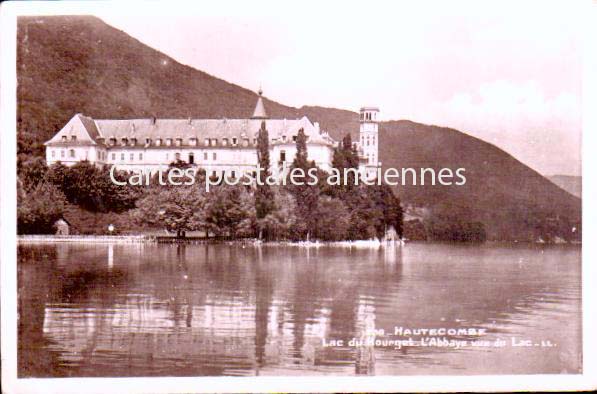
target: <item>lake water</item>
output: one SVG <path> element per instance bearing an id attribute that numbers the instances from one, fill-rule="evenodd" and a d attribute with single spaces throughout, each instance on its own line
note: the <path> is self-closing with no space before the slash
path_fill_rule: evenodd
<path id="1" fill-rule="evenodd" d="M 580 373 L 582 364 L 581 321 L 581 250 L 579 246 L 463 245 L 411 243 L 397 248 L 367 248 L 230 245 L 66 244 L 19 245 L 18 279 L 19 295 L 18 352 L 19 376 L 199 376 L 238 375 L 363 375 Z M 451 330 L 443 335 L 410 336 L 413 342 L 404 346 L 395 341 L 409 338 L 394 334 L 401 329 L 433 328 Z M 445 346 L 446 342 L 461 343 L 461 348 Z M 361 347 L 350 341 L 363 340 Z M 452 330 L 471 329 L 465 333 Z"/>

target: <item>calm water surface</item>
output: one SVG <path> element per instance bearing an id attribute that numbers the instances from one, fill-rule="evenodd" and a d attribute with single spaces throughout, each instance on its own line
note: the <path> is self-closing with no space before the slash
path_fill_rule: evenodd
<path id="1" fill-rule="evenodd" d="M 581 369 L 581 293 L 580 246 L 463 246 L 432 244 L 410 244 L 394 249 L 354 249 L 338 247 L 301 248 L 292 246 L 194 245 L 114 245 L 40 244 L 19 246 L 18 280 L 19 290 L 19 376 L 160 376 L 243 375 L 375 375 L 525 373 L 579 373 Z M 377 331 L 377 339 L 404 339 L 394 335 L 394 328 L 484 328 L 488 332 L 479 338 L 449 335 L 448 339 L 502 341 L 504 346 L 449 348 L 442 347 L 346 346 L 352 338 L 366 338 Z M 512 341 L 530 341 L 531 347 L 512 346 Z M 333 340 L 344 340 L 344 346 L 323 346 Z"/>

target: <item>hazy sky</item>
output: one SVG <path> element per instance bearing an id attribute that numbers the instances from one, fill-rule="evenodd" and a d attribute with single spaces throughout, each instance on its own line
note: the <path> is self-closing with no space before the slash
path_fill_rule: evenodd
<path id="1" fill-rule="evenodd" d="M 383 119 L 408 119 L 423 123 L 454 127 L 495 144 L 542 173 L 580 175 L 582 37 L 581 10 L 565 3 L 497 2 L 418 2 L 416 6 L 406 2 L 270 2 L 200 3 L 196 8 L 184 10 L 149 4 L 131 14 L 106 10 L 98 14 L 103 20 L 179 61 L 241 86 L 256 90 L 262 84 L 266 96 L 289 106 L 318 105 L 356 110 L 363 105 L 375 105 L 381 108 Z"/>

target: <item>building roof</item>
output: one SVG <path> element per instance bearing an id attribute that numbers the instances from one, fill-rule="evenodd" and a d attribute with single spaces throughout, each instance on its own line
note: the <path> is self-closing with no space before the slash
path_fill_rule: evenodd
<path id="1" fill-rule="evenodd" d="M 375 111 L 379 112 L 379 108 L 374 106 L 364 106 L 360 108 L 361 113 L 363 111 Z"/>
<path id="2" fill-rule="evenodd" d="M 157 139 L 173 139 L 182 138 L 184 145 L 188 145 L 190 138 L 197 138 L 200 144 L 206 139 L 219 139 L 218 144 L 224 138 L 231 139 L 235 137 L 239 139 L 246 138 L 252 139 L 257 137 L 262 122 L 265 122 L 271 144 L 291 141 L 302 127 L 309 142 L 330 145 L 336 144 L 334 140 L 326 133 L 322 131 L 306 117 L 298 119 L 157 119 L 125 119 L 121 120 L 101 119 L 95 120 L 78 114 L 65 125 L 62 130 L 46 143 L 47 145 L 100 144 L 108 143 L 110 138 L 116 138 L 119 143 L 123 137 L 129 139 L 136 138 L 139 143 L 144 143 L 146 139 L 151 139 L 153 143 Z M 78 135 L 75 143 L 69 136 L 73 134 Z M 67 136 L 65 143 L 62 139 L 63 135 Z"/>
<path id="3" fill-rule="evenodd" d="M 95 145 L 100 135 L 98 128 L 94 120 L 81 114 L 76 114 L 69 121 L 53 138 L 46 142 L 46 145 L 63 145 L 68 144 L 69 146 L 76 145 Z"/>
<path id="4" fill-rule="evenodd" d="M 320 130 L 318 124 L 313 124 L 306 116 L 299 119 L 268 119 L 262 99 L 262 92 L 260 88 L 259 96 L 252 119 L 157 119 L 153 118 L 131 119 L 95 119 L 77 113 L 46 145 L 54 145 L 61 146 L 107 144 L 111 138 L 116 138 L 119 144 L 123 138 L 131 139 L 136 138 L 139 143 L 145 143 L 145 139 L 151 139 L 153 143 L 158 139 L 182 139 L 182 145 L 189 145 L 189 139 L 197 138 L 199 146 L 204 139 L 218 139 L 218 146 L 223 138 L 238 138 L 240 143 L 245 138 L 253 139 L 257 137 L 261 124 L 265 122 L 271 144 L 292 142 L 292 138 L 302 128 L 308 138 L 308 143 L 316 143 L 328 145 L 337 144 L 328 134 Z"/>
<path id="5" fill-rule="evenodd" d="M 267 114 L 265 110 L 265 105 L 264 107 L 262 96 L 263 91 L 262 93 L 261 87 L 258 92 L 259 96 L 254 111 L 252 118 L 253 119 L 266 119 L 268 118 Z"/>
<path id="6" fill-rule="evenodd" d="M 182 138 L 185 144 L 189 138 L 197 138 L 200 142 L 206 138 L 213 139 L 234 138 L 247 138 L 252 139 L 257 137 L 262 121 L 266 124 L 271 143 L 280 142 L 285 135 L 288 141 L 302 128 L 309 138 L 309 142 L 326 144 L 335 142 L 327 134 L 322 132 L 305 117 L 298 119 L 270 119 L 266 120 L 254 119 L 154 119 L 106 120 L 96 120 L 96 124 L 102 136 L 106 139 L 137 138 L 140 142 L 147 138 L 152 140 L 161 139 L 170 139 Z"/>

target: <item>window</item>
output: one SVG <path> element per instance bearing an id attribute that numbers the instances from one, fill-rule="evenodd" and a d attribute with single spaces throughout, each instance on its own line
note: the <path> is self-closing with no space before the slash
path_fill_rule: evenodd
<path id="1" fill-rule="evenodd" d="M 177 138 L 176 141 L 176 146 L 181 146 L 182 144 L 182 138 Z"/>
<path id="2" fill-rule="evenodd" d="M 234 175 L 236 175 L 234 170 L 232 170 L 231 173 L 231 178 L 236 178 L 236 176 Z"/>
<path id="3" fill-rule="evenodd" d="M 208 153 L 206 152 L 204 152 L 204 160 L 207 161 L 208 159 Z"/>
<path id="4" fill-rule="evenodd" d="M 158 146 L 160 146 L 162 142 L 161 138 L 157 138 L 156 141 L 155 145 Z"/>
<path id="5" fill-rule="evenodd" d="M 121 161 L 124 161 L 125 159 L 125 154 L 123 153 L 121 153 Z"/>
<path id="6" fill-rule="evenodd" d="M 175 153 L 175 161 L 179 161 L 180 159 L 180 153 Z"/>
<path id="7" fill-rule="evenodd" d="M 122 145 L 126 145 L 128 141 L 129 140 L 125 137 L 121 138 L 121 143 Z"/>
<path id="8" fill-rule="evenodd" d="M 222 144 L 223 146 L 227 146 L 228 142 L 228 139 L 227 138 L 223 138 L 222 140 Z"/>
<path id="9" fill-rule="evenodd" d="M 171 138 L 167 138 L 166 141 L 166 146 L 171 146 L 172 142 L 172 139 Z"/>
<path id="10" fill-rule="evenodd" d="M 67 136 L 62 136 L 62 141 L 65 142 L 67 141 Z"/>
<path id="11" fill-rule="evenodd" d="M 232 137 L 232 145 L 235 146 L 237 145 L 237 139 L 236 137 Z"/>
<path id="12" fill-rule="evenodd" d="M 254 138 L 253 140 L 253 144 L 256 145 L 257 145 L 257 138 Z"/>
<path id="13" fill-rule="evenodd" d="M 283 135 L 282 137 L 282 141 L 285 142 L 286 142 L 287 137 L 285 136 L 287 135 Z"/>
<path id="14" fill-rule="evenodd" d="M 212 156 L 214 161 L 217 159 L 216 152 L 215 153 L 214 151 Z"/>
<path id="15" fill-rule="evenodd" d="M 138 156 L 140 161 L 143 160 L 143 153 L 139 153 L 139 155 Z"/>
<path id="16" fill-rule="evenodd" d="M 112 153 L 112 160 L 115 161 L 116 159 L 116 154 L 114 153 Z"/>
<path id="17" fill-rule="evenodd" d="M 134 153 L 130 153 L 130 161 L 134 161 Z"/>
<path id="18" fill-rule="evenodd" d="M 205 146 L 209 146 L 210 142 L 209 138 L 205 138 L 204 143 Z"/>
<path id="19" fill-rule="evenodd" d="M 145 140 L 145 144 L 147 145 L 151 145 L 151 140 L 150 138 L 146 138 Z"/>
<path id="20" fill-rule="evenodd" d="M 65 151 L 63 150 L 61 150 L 61 157 L 64 158 L 65 156 Z"/>
<path id="21" fill-rule="evenodd" d="M 189 140 L 189 144 L 192 146 L 197 146 L 197 138 L 192 138 Z"/>
<path id="22" fill-rule="evenodd" d="M 74 149 L 70 149 L 69 154 L 69 155 L 71 158 L 75 158 L 75 151 Z"/>
<path id="23" fill-rule="evenodd" d="M 169 159 L 169 155 L 170 154 L 166 153 L 166 161 L 170 160 Z"/>
<path id="24" fill-rule="evenodd" d="M 191 153 L 189 153 L 188 158 L 188 163 L 190 164 L 194 164 L 194 155 L 191 151 Z"/>
<path id="25" fill-rule="evenodd" d="M 297 136 L 296 135 L 292 137 L 292 141 L 295 142 L 297 141 Z"/>
<path id="26" fill-rule="evenodd" d="M 51 157 L 54 158 L 55 158 L 55 152 L 53 149 L 51 152 Z"/>
<path id="27" fill-rule="evenodd" d="M 217 146 L 218 141 L 217 138 L 212 140 L 212 144 L 213 146 Z"/>
<path id="28" fill-rule="evenodd" d="M 74 143 L 77 139 L 77 136 L 76 135 L 72 135 L 71 138 L 71 139 Z"/>
<path id="29" fill-rule="evenodd" d="M 280 153 L 280 160 L 281 162 L 285 162 L 286 160 L 286 152 L 283 150 L 281 150 Z"/>

